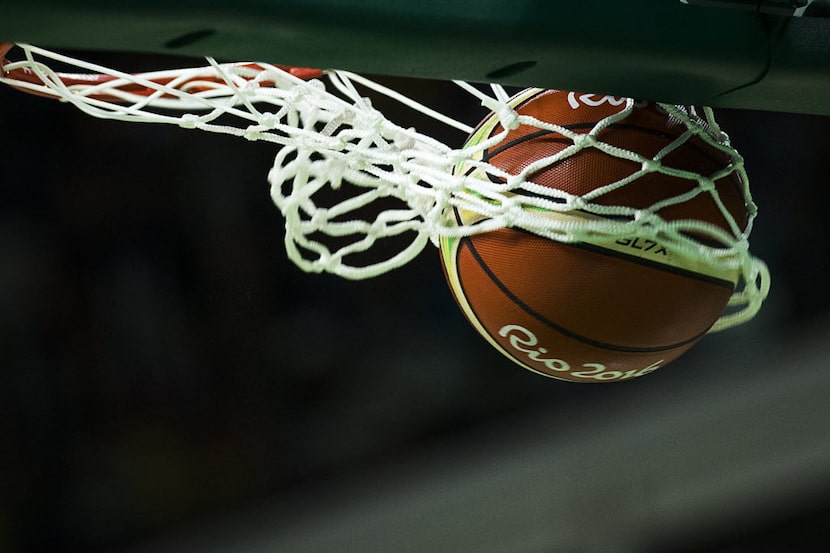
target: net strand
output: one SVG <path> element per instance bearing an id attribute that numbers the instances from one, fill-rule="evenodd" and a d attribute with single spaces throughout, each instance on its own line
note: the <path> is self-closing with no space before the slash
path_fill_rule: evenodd
<path id="1" fill-rule="evenodd" d="M 658 104 L 669 117 L 687 128 L 651 158 L 601 141 L 602 131 L 626 118 L 638 104 L 634 100 L 605 97 L 621 109 L 582 133 L 516 112 L 509 93 L 499 85 L 480 87 L 454 80 L 460 90 L 496 115 L 503 129 L 483 141 L 455 148 L 416 130 L 396 124 L 372 105 L 371 95 L 383 96 L 460 133 L 471 134 L 473 127 L 371 79 L 345 71 L 302 69 L 252 62 L 224 64 L 209 58 L 205 67 L 131 74 L 27 45 L 18 45 L 25 55 L 19 62 L 5 59 L 10 46 L 0 44 L 1 82 L 31 93 L 58 98 L 95 117 L 128 121 L 170 124 L 279 145 L 268 176 L 271 198 L 285 218 L 285 246 L 288 257 L 304 271 L 333 273 L 348 279 L 370 278 L 401 267 L 441 237 L 462 237 L 512 226 L 559 242 L 610 241 L 631 236 L 655 237 L 684 256 L 725 271 L 738 271 L 741 275 L 726 312 L 711 329 L 715 332 L 752 319 L 769 291 L 769 271 L 763 262 L 749 254 L 748 241 L 757 209 L 752 200 L 743 161 L 717 123 L 712 109 Z M 531 175 L 589 149 L 638 164 L 641 169 L 580 196 L 534 183 Z M 571 143 L 554 155 L 538 159 L 513 175 L 482 160 L 482 153 L 503 141 L 510 129 L 526 124 L 561 135 Z M 697 183 L 695 188 L 644 208 L 600 203 L 600 199 L 654 172 Z M 694 137 L 725 154 L 731 162 L 709 176 L 669 166 L 663 160 Z M 710 195 L 727 224 L 727 229 L 698 219 L 665 221 L 657 214 L 666 207 L 682 204 L 702 194 Z M 715 182 L 734 174 L 738 178 L 749 216 L 745 226 L 738 223 L 719 197 Z M 446 216 L 452 208 L 479 214 L 474 224 L 450 224 Z M 57 64 L 73 68 L 72 73 L 60 73 L 50 67 Z"/>

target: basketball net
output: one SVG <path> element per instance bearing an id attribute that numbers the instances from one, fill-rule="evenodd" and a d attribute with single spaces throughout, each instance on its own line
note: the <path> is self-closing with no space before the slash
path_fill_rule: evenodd
<path id="1" fill-rule="evenodd" d="M 477 87 L 457 80 L 457 87 L 498 116 L 504 131 L 470 147 L 452 146 L 394 122 L 372 106 L 371 98 L 384 96 L 468 135 L 474 128 L 362 76 L 344 71 L 291 68 L 264 63 L 218 63 L 208 57 L 206 67 L 131 74 L 27 45 L 19 45 L 21 61 L 9 61 L 5 57 L 13 45 L 0 45 L 1 82 L 22 90 L 65 101 L 92 116 L 123 121 L 168 124 L 274 143 L 278 148 L 274 164 L 268 175 L 272 199 L 285 218 L 285 245 L 288 257 L 304 271 L 332 273 L 350 279 L 371 278 L 406 264 L 438 237 L 465 236 L 506 227 L 522 229 L 550 239 L 566 242 L 643 236 L 705 264 L 742 274 L 724 315 L 711 329 L 720 330 L 746 321 L 756 314 L 770 287 L 767 265 L 749 254 L 748 240 L 757 210 L 751 197 L 743 160 L 719 127 L 711 109 L 659 104 L 671 117 L 684 124 L 687 130 L 652 159 L 605 144 L 597 137 L 602 129 L 625 118 L 636 105 L 632 99 L 573 94 L 572 102 L 619 102 L 623 110 L 601 121 L 589 133 L 576 133 L 560 126 L 520 115 L 508 104 L 510 96 L 502 86 Z M 527 176 L 543 167 L 573 156 L 588 147 L 641 164 L 640 171 L 580 197 L 532 183 Z M 574 143 L 556 155 L 537 161 L 515 176 L 481 160 L 481 152 L 496 145 L 521 123 L 558 133 Z M 694 190 L 643 209 L 622 205 L 602 205 L 596 201 L 602 194 L 618 189 L 653 171 L 696 182 Z M 714 174 L 703 175 L 666 166 L 660 160 L 695 135 L 724 153 L 731 162 Z M 660 209 L 690 200 L 700 194 L 711 194 L 730 226 L 728 231 L 701 220 L 665 221 L 657 213 Z M 748 224 L 742 230 L 720 201 L 714 182 L 733 173 L 739 178 L 749 214 Z M 450 224 L 446 215 L 453 208 L 482 214 L 474 224 Z M 569 212 L 577 210 L 598 216 L 589 218 L 545 217 L 545 212 Z M 492 178 L 469 177 L 452 171 L 462 164 Z"/>

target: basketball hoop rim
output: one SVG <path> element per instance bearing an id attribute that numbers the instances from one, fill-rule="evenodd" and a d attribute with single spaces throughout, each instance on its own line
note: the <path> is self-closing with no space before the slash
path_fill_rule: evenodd
<path id="1" fill-rule="evenodd" d="M 42 79 L 28 68 L 8 69 L 12 63 L 6 55 L 18 45 L 14 43 L 0 43 L 0 76 L 14 82 L 9 83 L 13 88 L 31 94 L 55 99 L 54 95 L 40 92 L 23 86 L 15 86 L 14 81 L 37 86 L 45 84 Z M 54 74 L 63 86 L 68 88 L 77 85 L 98 85 L 120 80 L 117 76 L 98 73 L 79 73 L 75 74 L 56 72 Z M 157 85 L 168 86 L 190 68 L 181 68 L 157 72 L 142 72 L 130 75 L 142 79 Z M 303 80 L 310 80 L 321 77 L 325 72 L 320 69 L 280 65 L 274 65 L 293 76 Z M 158 89 L 135 83 L 128 83 L 117 88 L 121 92 L 140 97 L 147 97 L 158 94 Z M 231 65 L 249 68 L 255 71 L 261 71 L 266 68 L 258 62 L 235 62 Z M 200 76 L 198 81 L 208 84 L 218 84 L 223 82 L 219 76 Z M 118 102 L 122 99 L 115 96 L 90 94 L 91 98 L 104 101 Z M 186 80 L 175 84 L 175 89 L 183 89 L 191 82 Z M 259 86 L 274 86 L 273 82 L 261 81 Z"/>

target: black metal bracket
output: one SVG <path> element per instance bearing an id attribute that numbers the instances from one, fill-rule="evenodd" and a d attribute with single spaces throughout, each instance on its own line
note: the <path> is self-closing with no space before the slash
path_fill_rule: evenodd
<path id="1" fill-rule="evenodd" d="M 830 17 L 830 1 L 826 0 L 679 0 L 684 4 L 749 11 L 787 17 Z"/>

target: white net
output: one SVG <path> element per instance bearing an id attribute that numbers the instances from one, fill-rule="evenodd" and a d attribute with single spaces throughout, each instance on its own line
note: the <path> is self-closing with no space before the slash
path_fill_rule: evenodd
<path id="1" fill-rule="evenodd" d="M 20 45 L 20 61 L 4 60 L 2 82 L 33 93 L 58 98 L 95 117 L 149 123 L 165 123 L 279 145 L 274 164 L 268 176 L 273 201 L 285 217 L 285 245 L 289 258 L 307 272 L 327 272 L 353 279 L 370 278 L 404 265 L 441 237 L 465 236 L 511 226 L 562 242 L 610 241 L 633 236 L 659 238 L 660 243 L 700 262 L 741 274 L 725 314 L 711 329 L 718 330 L 746 321 L 757 312 L 770 287 L 767 267 L 749 253 L 748 240 L 756 212 L 742 160 L 718 125 L 711 110 L 660 104 L 669 116 L 686 126 L 684 131 L 652 158 L 601 141 L 602 130 L 626 118 L 636 106 L 632 99 L 583 96 L 586 101 L 618 102 L 622 108 L 587 131 L 578 131 L 518 113 L 510 103 L 510 96 L 502 86 L 477 87 L 460 81 L 455 84 L 474 102 L 485 106 L 497 116 L 503 130 L 466 146 L 450 145 L 390 120 L 371 104 L 374 97 L 388 98 L 462 133 L 472 133 L 473 127 L 359 75 L 343 71 L 296 70 L 263 63 L 220 64 L 210 59 L 205 67 L 137 74 L 130 74 L 27 45 Z M 555 164 L 588 149 L 641 164 L 640 171 L 581 196 L 533 183 L 530 176 L 544 166 Z M 502 141 L 517 125 L 529 125 L 557 133 L 572 143 L 567 147 L 512 174 L 483 160 L 481 153 Z M 598 199 L 655 171 L 697 183 L 691 190 L 648 206 L 607 205 Z M 722 152 L 729 161 L 714 173 L 702 175 L 662 163 L 669 154 L 694 136 Z M 726 228 L 695 219 L 665 220 L 657 213 L 665 207 L 685 202 L 701 194 L 711 195 L 728 223 Z M 739 180 L 748 214 L 747 224 L 738 224 L 719 199 L 715 182 L 732 173 Z M 453 208 L 481 215 L 469 224 L 448 221 L 447 212 Z M 592 213 L 588 218 L 550 217 L 548 213 Z M 474 173 L 453 170 L 457 167 L 475 167 Z"/>

